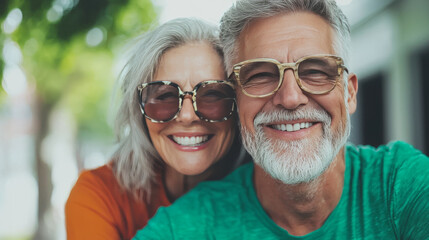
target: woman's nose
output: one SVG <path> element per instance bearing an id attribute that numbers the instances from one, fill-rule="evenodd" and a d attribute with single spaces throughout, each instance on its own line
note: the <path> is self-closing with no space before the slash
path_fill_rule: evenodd
<path id="1" fill-rule="evenodd" d="M 196 114 L 194 110 L 193 103 L 191 96 L 187 95 L 183 98 L 182 107 L 176 119 L 178 122 L 182 122 L 188 124 L 198 121 L 200 121 L 199 117 Z"/>

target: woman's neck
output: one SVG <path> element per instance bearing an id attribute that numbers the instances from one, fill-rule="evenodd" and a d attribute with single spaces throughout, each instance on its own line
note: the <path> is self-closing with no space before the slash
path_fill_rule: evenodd
<path id="1" fill-rule="evenodd" d="M 226 159 L 221 159 L 210 167 L 205 171 L 197 175 L 185 175 L 179 172 L 173 168 L 168 166 L 165 166 L 164 174 L 163 179 L 166 193 L 170 201 L 173 202 L 187 192 L 193 188 L 199 183 L 203 181 L 210 180 L 217 180 L 222 178 L 232 170 L 231 161 Z"/>
<path id="2" fill-rule="evenodd" d="M 198 175 L 185 175 L 177 171 L 173 168 L 167 166 L 165 170 L 164 179 L 165 189 L 168 197 L 171 202 L 174 202 L 178 198 L 196 186 L 200 182 L 205 180 L 211 175 L 206 172 Z"/>

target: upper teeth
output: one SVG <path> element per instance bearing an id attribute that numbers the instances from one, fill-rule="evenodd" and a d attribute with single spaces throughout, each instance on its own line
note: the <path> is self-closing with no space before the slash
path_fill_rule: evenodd
<path id="1" fill-rule="evenodd" d="M 195 146 L 200 144 L 208 140 L 208 135 L 204 135 L 206 136 L 201 136 L 183 137 L 173 136 L 174 141 L 179 144 L 181 145 L 188 146 Z"/>
<path id="2" fill-rule="evenodd" d="M 273 128 L 278 130 L 291 132 L 300 130 L 301 129 L 308 128 L 313 125 L 313 123 L 305 122 L 301 122 L 303 123 L 287 124 L 282 124 L 272 125 Z"/>

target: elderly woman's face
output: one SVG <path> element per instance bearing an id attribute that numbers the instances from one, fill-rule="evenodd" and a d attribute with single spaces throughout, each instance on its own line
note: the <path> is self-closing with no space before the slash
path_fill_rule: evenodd
<path id="1" fill-rule="evenodd" d="M 182 108 L 176 119 L 165 123 L 155 123 L 146 118 L 146 121 L 152 142 L 159 154 L 168 166 L 185 175 L 196 175 L 201 173 L 208 169 L 211 165 L 217 161 L 229 150 L 235 133 L 233 126 L 235 119 L 231 118 L 227 121 L 212 123 L 204 121 L 198 118 L 194 111 L 191 98 L 188 95 L 184 100 Z M 178 84 L 183 91 L 192 91 L 195 86 L 202 81 L 211 80 L 224 80 L 225 77 L 222 60 L 213 48 L 208 43 L 192 43 L 168 50 L 162 57 L 153 81 L 167 80 Z"/>

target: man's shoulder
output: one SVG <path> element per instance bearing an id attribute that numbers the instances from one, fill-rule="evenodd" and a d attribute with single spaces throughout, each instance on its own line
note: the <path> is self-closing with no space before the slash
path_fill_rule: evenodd
<path id="1" fill-rule="evenodd" d="M 240 167 L 221 180 L 215 181 L 207 181 L 201 183 L 189 192 L 180 198 L 171 206 L 169 206 L 167 212 L 172 214 L 179 213 L 196 211 L 197 213 L 201 209 L 215 209 L 222 208 L 225 206 L 239 204 L 239 200 L 244 196 L 247 197 L 248 193 L 253 191 L 252 181 L 253 163 L 249 163 Z"/>
<path id="2" fill-rule="evenodd" d="M 194 196 L 203 197 L 207 197 L 214 198 L 223 197 L 224 195 L 237 194 L 248 189 L 251 185 L 251 178 L 253 170 L 253 163 L 248 163 L 240 167 L 235 170 L 223 179 L 215 181 L 206 181 L 201 183 L 182 198 L 186 199 Z"/>
<path id="3" fill-rule="evenodd" d="M 399 141 L 395 141 L 377 148 L 366 146 L 347 146 L 347 153 L 350 172 L 349 182 L 355 192 L 359 192 L 359 189 L 365 189 L 360 193 L 355 195 L 363 199 L 371 199 L 366 201 L 362 201 L 368 210 L 365 211 L 378 216 L 386 215 L 389 220 L 393 230 L 403 238 L 426 239 L 428 233 L 427 227 L 429 208 L 426 202 L 429 197 L 429 157 L 409 144 Z M 374 224 L 382 223 L 380 218 Z"/>
<path id="4" fill-rule="evenodd" d="M 372 186 L 379 185 L 380 189 L 385 189 L 385 190 L 394 188 L 399 189 L 398 186 L 405 187 L 405 182 L 418 180 L 425 184 L 429 183 L 429 157 L 409 144 L 401 141 L 394 141 L 376 148 L 371 146 L 358 146 L 348 145 L 346 153 L 346 165 L 350 176 L 360 176 L 360 184 L 365 181 L 372 184 Z M 411 182 L 406 184 L 412 184 Z"/>
<path id="5" fill-rule="evenodd" d="M 405 142 L 401 141 L 392 141 L 385 145 L 381 145 L 377 147 L 370 146 L 366 145 L 358 145 L 348 144 L 346 148 L 346 156 L 354 161 L 359 161 L 365 164 L 389 164 L 400 165 L 410 161 L 424 159 L 422 160 L 427 160 L 428 156 L 425 155 L 420 151 L 416 149 L 411 145 Z"/>
<path id="6" fill-rule="evenodd" d="M 191 236 L 195 239 L 204 239 L 215 234 L 214 231 L 221 231 L 217 234 L 224 234 L 226 229 L 238 224 L 237 219 L 247 219 L 252 216 L 252 212 L 247 210 L 256 208 L 247 206 L 254 204 L 256 197 L 254 193 L 252 180 L 253 170 L 253 163 L 248 163 L 238 168 L 222 180 L 203 182 L 186 194 L 177 200 L 170 206 L 160 208 L 155 216 L 150 220 L 148 224 L 142 231 L 138 232 L 135 239 L 169 239 L 173 238 L 182 239 L 186 239 Z"/>
<path id="7" fill-rule="evenodd" d="M 221 180 L 215 181 L 210 181 L 202 182 L 200 185 L 215 187 L 220 185 L 223 186 L 227 186 L 236 187 L 245 185 L 249 183 L 249 178 L 251 178 L 254 169 L 253 162 L 249 163 L 247 163 L 239 167 L 233 171 L 231 173 Z"/>

